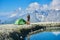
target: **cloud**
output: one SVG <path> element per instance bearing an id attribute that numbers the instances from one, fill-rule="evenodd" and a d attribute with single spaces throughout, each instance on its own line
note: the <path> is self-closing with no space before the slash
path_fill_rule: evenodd
<path id="1" fill-rule="evenodd" d="M 33 13 L 34 10 L 36 10 L 40 9 L 40 4 L 36 2 L 30 4 L 29 5 L 26 9 L 27 12 L 29 13 Z"/>
<path id="2" fill-rule="evenodd" d="M 44 10 L 49 9 L 50 10 L 51 9 L 56 10 L 60 10 L 60 0 L 52 0 L 52 2 L 48 5 L 49 4 L 44 4 L 42 9 Z"/>
<path id="3" fill-rule="evenodd" d="M 20 11 L 21 13 L 21 10 L 23 9 L 19 8 L 13 12 L 12 13 L 12 14 L 7 17 L 11 18 L 17 16 Z M 19 13 L 19 15 L 20 15 L 20 14 Z"/>
<path id="4" fill-rule="evenodd" d="M 49 21 L 60 21 L 60 17 L 59 16 L 60 16 L 60 12 L 52 10 L 52 11 L 50 9 L 56 9 L 56 10 L 59 10 L 60 9 L 60 1 L 59 0 L 54 0 L 49 5 L 45 4 L 41 6 L 38 2 L 36 2 L 29 4 L 29 6 L 23 11 L 22 8 L 18 8 L 16 11 L 12 12 L 11 14 L 9 13 L 8 18 L 11 18 L 16 16 L 17 17 L 17 16 L 23 16 L 23 15 L 26 15 L 27 13 L 33 13 L 31 15 L 32 15 L 37 18 L 38 20 L 43 21 L 45 20 L 45 23 L 47 21 L 49 22 Z M 37 13 L 38 15 L 37 16 L 36 15 L 34 16 L 34 14 L 36 14 L 35 11 L 37 11 Z M 48 13 L 47 17 L 43 14 Z M 34 20 L 32 19 L 31 20 L 33 20 L 33 21 L 37 19 L 34 19 Z M 49 9 L 49 11 L 45 11 Z M 44 12 L 42 13 L 42 12 Z M 57 19 L 57 18 L 59 18 Z M 32 17 L 33 18 L 33 17 Z"/>
<path id="5" fill-rule="evenodd" d="M 40 22 L 60 22 L 60 12 L 56 11 L 60 9 L 60 3 L 58 2 L 59 0 L 54 0 L 48 6 L 47 4 L 42 5 L 42 6 L 39 3 L 35 2 L 28 5 L 28 7 L 24 11 L 21 8 L 18 8 L 18 10 L 16 10 L 16 12 L 10 15 L 10 17 L 15 17 L 16 15 L 21 17 L 21 16 L 24 16 L 25 17 L 24 15 L 26 15 L 26 13 L 30 13 L 31 16 L 31 18 L 33 18 L 33 19 L 30 20 L 34 22 L 36 21 L 36 22 L 39 22 L 40 21 Z M 48 15 L 47 16 L 44 15 L 45 13 L 48 13 Z M 58 33 L 53 32 L 57 35 Z M 51 8 L 52 10 L 50 10 Z M 49 10 L 48 12 L 47 10 Z M 35 11 L 37 11 L 37 13 Z M 17 15 L 18 13 L 19 15 Z M 35 14 L 37 14 L 35 15 Z M 35 18 L 35 17 L 37 17 Z M 37 20 L 37 19 L 39 19 Z M 40 20 L 38 21 L 38 20 Z M 22 10 L 22 11 L 21 10 Z M 20 12 L 21 11 L 21 12 Z M 18 12 L 19 12 L 19 13 Z M 20 14 L 19 14 L 20 13 Z M 32 14 L 31 13 L 32 13 Z M 33 17 L 34 17 L 34 18 Z M 37 18 L 37 19 L 36 18 Z M 37 20 L 37 21 L 36 20 Z"/>
<path id="6" fill-rule="evenodd" d="M 12 18 L 10 17 L 14 17 L 18 14 L 13 13 L 15 14 L 12 14 L 8 17 Z"/>
<path id="7" fill-rule="evenodd" d="M 28 6 L 27 10 L 31 11 L 41 9 L 41 10 L 45 10 L 49 9 L 50 10 L 51 9 L 60 10 L 60 0 L 52 0 L 52 1 L 49 5 L 47 4 L 42 5 L 42 6 L 37 2 L 32 3 Z"/>
<path id="8" fill-rule="evenodd" d="M 50 4 L 50 8 L 53 9 L 60 9 L 60 0 L 53 0 Z"/>
<path id="9" fill-rule="evenodd" d="M 40 4 L 36 2 L 32 3 L 29 5 L 29 8 L 33 10 L 36 9 L 36 10 L 40 8 Z"/>
<path id="10" fill-rule="evenodd" d="M 45 20 L 45 21 L 50 22 L 60 22 L 60 16 L 59 18 L 60 14 L 60 10 L 59 12 L 60 8 L 60 0 L 53 0 L 48 7 L 48 9 L 51 11 L 49 11 L 48 15 Z M 49 9 L 53 9 L 51 10 Z M 45 6 L 45 8 L 46 8 L 46 7 Z"/>
<path id="11" fill-rule="evenodd" d="M 22 10 L 20 7 L 18 10 Z"/>
<path id="12" fill-rule="evenodd" d="M 60 0 L 52 0 L 53 1 L 49 4 L 50 5 L 46 4 L 43 5 L 39 8 L 43 10 L 49 9 L 50 10 L 51 9 L 56 10 L 60 10 Z"/>
<path id="13" fill-rule="evenodd" d="M 34 13 L 34 14 L 38 14 L 38 16 L 36 16 L 38 20 L 45 21 L 45 22 L 59 22 L 60 20 L 59 16 L 60 16 L 60 12 L 56 11 L 59 10 L 58 8 L 59 8 L 59 5 L 58 5 L 59 3 L 58 3 L 59 0 L 57 1 L 57 0 L 53 0 L 50 4 L 50 5 L 45 4 L 41 6 L 41 5 L 38 3 L 37 2 L 32 3 L 28 6 L 28 8 L 26 8 L 26 11 L 27 13 Z M 47 17 L 43 14 L 48 13 Z M 35 12 L 36 9 L 37 13 Z M 49 12 L 47 10 L 49 10 Z M 58 20 L 57 18 L 59 18 Z M 54 10 L 56 10 L 54 11 Z M 41 11 L 43 11 L 41 12 Z M 42 13 L 42 12 L 44 12 Z M 56 1 L 57 1 L 57 2 Z M 52 10 L 51 9 L 52 9 Z"/>

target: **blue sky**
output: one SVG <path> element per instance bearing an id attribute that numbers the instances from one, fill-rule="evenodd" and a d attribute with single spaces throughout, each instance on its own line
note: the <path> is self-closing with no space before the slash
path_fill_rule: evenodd
<path id="1" fill-rule="evenodd" d="M 13 11 L 19 8 L 20 7 L 23 9 L 27 8 L 29 4 L 34 3 L 32 2 L 37 2 L 42 5 L 45 4 L 50 4 L 52 0 L 0 0 L 0 13 L 3 12 L 8 12 Z"/>
<path id="2" fill-rule="evenodd" d="M 16 17 L 18 15 L 18 12 L 20 12 L 19 14 L 19 17 L 20 15 L 26 15 L 24 13 L 26 13 L 26 12 L 31 12 L 34 11 L 34 10 L 41 11 L 36 9 L 42 9 L 44 11 L 44 10 L 48 10 L 48 9 L 50 10 L 51 8 L 52 10 L 60 10 L 60 0 L 0 0 L 0 18 L 1 20 L 9 19 L 10 18 Z M 57 13 L 58 15 L 55 14 L 55 13 L 51 13 L 51 15 L 49 16 L 48 14 L 47 19 L 49 18 L 48 22 L 50 19 L 55 20 L 55 18 L 57 18 L 58 17 L 59 19 L 58 19 L 58 22 L 60 19 L 59 16 L 60 16 L 60 13 L 59 12 Z M 21 10 L 17 12 L 16 12 L 16 10 L 19 10 L 20 7 L 22 9 L 22 11 Z M 52 15 L 56 15 L 52 17 Z M 25 10 L 28 10 L 28 11 Z M 42 5 L 42 6 L 41 5 Z M 21 11 L 21 12 L 20 11 Z M 51 16 L 51 17 L 50 16 Z M 57 20 L 56 21 L 57 21 Z"/>

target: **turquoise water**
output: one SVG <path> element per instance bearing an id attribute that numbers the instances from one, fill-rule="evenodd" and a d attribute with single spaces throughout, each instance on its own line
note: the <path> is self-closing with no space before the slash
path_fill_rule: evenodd
<path id="1" fill-rule="evenodd" d="M 35 34 L 30 36 L 30 40 L 60 40 L 60 32 L 41 32 L 43 33 L 39 32 L 41 33 Z M 27 40 L 27 38 L 25 39 Z"/>

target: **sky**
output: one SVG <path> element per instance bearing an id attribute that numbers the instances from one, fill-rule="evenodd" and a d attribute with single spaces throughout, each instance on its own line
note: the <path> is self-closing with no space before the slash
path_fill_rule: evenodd
<path id="1" fill-rule="evenodd" d="M 29 4 L 36 2 L 42 5 L 44 4 L 48 4 L 48 5 L 53 1 L 51 0 L 0 0 L 0 13 L 13 11 L 19 8 L 20 6 L 22 9 L 26 9 L 27 8 Z"/>
<path id="2" fill-rule="evenodd" d="M 42 9 L 44 11 L 44 10 L 51 10 L 52 9 L 52 10 L 60 10 L 60 0 L 0 0 L 0 18 L 1 20 L 9 19 L 9 18 L 17 17 L 19 13 L 19 16 L 25 15 L 26 13 L 33 13 L 34 10 L 41 11 L 41 10 L 38 9 Z M 51 12 L 48 13 L 49 15 L 47 16 L 47 19 L 52 20 L 52 19 L 57 21 L 57 19 L 56 18 L 59 18 L 58 21 L 60 21 L 60 11 L 58 12 L 55 11 L 55 12 L 53 12 L 51 13 Z M 44 15 L 41 15 L 41 16 L 44 16 Z M 52 15 L 54 15 L 53 17 Z M 19 12 L 20 12 L 20 13 Z M 25 13 L 25 14 L 24 13 Z M 44 18 L 43 18 L 44 19 Z"/>

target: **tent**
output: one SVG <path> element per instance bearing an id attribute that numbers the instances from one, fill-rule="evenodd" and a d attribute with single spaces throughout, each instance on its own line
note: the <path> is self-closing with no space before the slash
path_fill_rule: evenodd
<path id="1" fill-rule="evenodd" d="M 26 24 L 26 21 L 23 19 L 19 19 L 17 20 L 16 20 L 15 24 L 21 25 Z"/>

